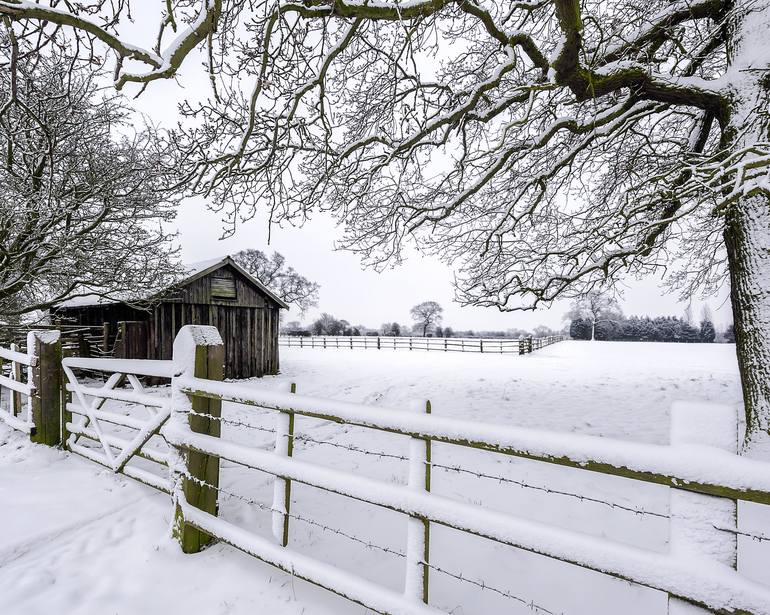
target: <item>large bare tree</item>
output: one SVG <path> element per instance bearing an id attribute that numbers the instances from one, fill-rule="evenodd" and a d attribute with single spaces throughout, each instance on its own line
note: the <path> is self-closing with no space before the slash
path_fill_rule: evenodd
<path id="1" fill-rule="evenodd" d="M 443 309 L 436 301 L 425 301 L 414 306 L 410 311 L 410 315 L 415 322 L 415 328 L 421 331 L 423 337 L 427 336 L 429 331 L 441 323 L 443 317 L 442 315 Z"/>
<path id="2" fill-rule="evenodd" d="M 99 93 L 99 69 L 67 53 L 67 46 L 48 49 L 43 55 L 29 54 L 29 48 L 15 38 L 12 28 L 0 33 L 0 143 L 3 153 L 0 171 L 0 319 L 13 320 L 31 312 L 43 310 L 63 300 L 83 295 L 134 298 L 164 286 L 174 280 L 175 269 L 170 237 L 161 224 L 174 216 L 175 200 L 161 189 L 171 181 L 163 169 L 163 156 L 158 141 L 151 132 L 134 132 L 129 125 L 129 113 L 112 92 Z"/>
<path id="3" fill-rule="evenodd" d="M 254 249 L 245 249 L 233 255 L 233 259 L 288 303 L 296 306 L 302 316 L 311 308 L 317 306 L 320 286 L 300 274 L 292 267 L 286 264 L 286 259 L 282 254 L 275 252 L 270 256 L 260 250 Z"/>
<path id="4" fill-rule="evenodd" d="M 770 58 L 770 0 L 581 0 L 380 0 L 182 0 L 161 5 L 156 45 L 127 40 L 122 29 L 130 2 L 54 3 L 0 0 L 0 12 L 45 41 L 44 33 L 68 25 L 82 43 L 110 48 L 117 58 L 115 80 L 118 87 L 174 77 L 195 49 L 203 50 L 216 88 L 207 102 L 185 106 L 194 123 L 182 143 L 192 188 L 228 210 L 231 225 L 260 206 L 271 207 L 273 220 L 301 219 L 318 207 L 332 210 L 346 226 L 343 244 L 379 267 L 398 259 L 411 237 L 457 266 L 460 295 L 464 303 L 523 310 L 611 283 L 622 272 L 641 274 L 669 267 L 677 255 L 686 257 L 669 279 L 686 294 L 697 288 L 715 289 L 729 276 L 749 436 L 768 431 L 770 424 L 770 201 L 768 194 Z"/>

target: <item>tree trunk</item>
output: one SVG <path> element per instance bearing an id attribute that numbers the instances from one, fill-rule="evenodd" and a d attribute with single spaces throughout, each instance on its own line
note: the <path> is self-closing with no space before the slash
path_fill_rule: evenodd
<path id="1" fill-rule="evenodd" d="M 736 341 L 736 349 L 743 391 L 746 421 L 745 450 L 764 456 L 770 453 L 770 198 L 766 191 L 753 190 L 744 184 L 745 195 L 731 205 L 726 213 L 724 237 L 730 271 L 731 295 Z M 730 111 L 728 124 L 722 135 L 723 149 L 739 152 L 752 148 L 766 149 L 766 142 L 770 140 L 768 116 L 764 111 L 770 102 L 770 82 L 762 68 L 770 64 L 770 48 L 767 44 L 767 25 L 770 21 L 770 0 L 736 0 L 728 20 L 728 72 Z M 752 175 L 767 172 L 762 167 L 749 173 L 743 181 L 752 181 Z M 745 163 L 752 154 L 746 154 L 742 157 Z"/>
<path id="2" fill-rule="evenodd" d="M 764 450 L 770 427 L 770 198 L 766 195 L 758 195 L 744 199 L 731 208 L 727 216 L 724 236 L 729 262 L 731 285 L 731 298 L 735 328 L 736 348 L 743 392 L 746 417 L 746 448 L 760 445 Z"/>

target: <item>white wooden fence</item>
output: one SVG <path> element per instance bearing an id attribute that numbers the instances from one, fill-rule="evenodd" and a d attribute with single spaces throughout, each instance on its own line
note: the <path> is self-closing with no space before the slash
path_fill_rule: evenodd
<path id="1" fill-rule="evenodd" d="M 65 408 L 79 419 L 66 421 L 68 449 L 172 494 L 175 510 L 174 531 L 185 553 L 197 551 L 213 537 L 279 568 L 381 613 L 419 615 L 441 612 L 428 604 L 430 574 L 439 569 L 430 562 L 429 533 L 434 523 L 666 592 L 670 615 L 707 612 L 770 615 L 770 589 L 745 578 L 736 570 L 737 546 L 736 501 L 743 500 L 770 505 L 770 465 L 736 455 L 737 425 L 734 411 L 677 405 L 672 411 L 671 445 L 656 445 L 450 419 L 432 414 L 427 403 L 420 412 L 366 406 L 284 392 L 263 391 L 250 385 L 222 382 L 222 343 L 215 328 L 185 326 L 176 338 L 173 361 L 131 361 L 103 359 L 65 359 L 66 391 L 74 397 Z M 670 553 L 655 552 L 551 526 L 431 493 L 431 468 L 442 467 L 432 455 L 432 441 L 664 485 L 671 488 Z M 293 481 L 398 512 L 409 518 L 403 592 L 395 592 L 292 549 L 289 543 L 289 520 L 296 517 L 289 495 Z M 293 458 L 296 420 L 319 419 L 401 435 L 410 441 L 408 485 L 391 484 Z M 217 516 L 217 498 L 226 492 L 219 487 L 219 459 L 273 475 L 273 504 L 264 507 L 273 515 L 273 536 L 259 535 Z M 222 401 L 275 412 L 275 449 L 267 450 L 221 438 Z M 141 383 L 141 376 L 170 379 L 171 387 L 149 392 Z M 105 399 L 143 407 L 143 416 L 104 406 Z M 136 461 L 170 469 L 170 474 L 153 473 L 132 464 Z M 105 381 L 95 387 L 84 375 L 102 373 Z M 96 447 L 81 446 L 79 438 L 96 443 Z"/>
<path id="2" fill-rule="evenodd" d="M 0 365 L 7 369 L 0 369 L 0 390 L 5 389 L 7 393 L 7 405 L 0 404 L 0 419 L 16 429 L 29 433 L 33 430 L 34 425 L 31 407 L 31 401 L 34 390 L 31 375 L 31 369 L 37 362 L 36 357 L 29 352 L 20 352 L 18 344 L 11 344 L 9 348 L 0 347 Z M 27 347 L 34 349 L 34 343 Z"/>
<path id="3" fill-rule="evenodd" d="M 279 346 L 299 348 L 350 349 L 374 349 L 409 350 L 511 354 L 526 354 L 555 343 L 565 340 L 565 336 L 534 337 L 515 339 L 510 338 L 416 337 L 367 336 L 301 336 L 281 335 L 279 339 Z"/>
<path id="4" fill-rule="evenodd" d="M 27 334 L 26 347 L 23 351 L 15 344 L 11 344 L 8 348 L 0 346 L 0 420 L 15 429 L 28 434 L 32 441 L 50 445 L 59 444 L 60 430 L 59 374 L 61 355 L 60 335 L 58 331 L 32 331 Z"/>

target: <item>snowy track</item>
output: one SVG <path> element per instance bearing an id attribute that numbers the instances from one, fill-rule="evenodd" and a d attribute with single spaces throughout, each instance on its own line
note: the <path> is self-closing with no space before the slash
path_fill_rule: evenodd
<path id="1" fill-rule="evenodd" d="M 68 605 L 66 613 L 168 613 L 173 603 L 191 613 L 250 613 L 263 602 L 270 613 L 363 613 L 360 608 L 220 545 L 195 556 L 182 557 L 167 535 L 171 509 L 167 497 L 74 457 L 27 445 L 14 435 L 0 450 L 0 521 L 9 529 L 0 540 L 0 613 L 45 613 L 51 604 Z M 283 375 L 248 385 L 282 390 L 293 380 L 301 393 L 400 408 L 416 399 L 430 399 L 436 415 L 663 443 L 668 441 L 668 410 L 673 400 L 692 399 L 740 405 L 740 391 L 732 346 L 610 343 L 562 343 L 525 357 L 330 350 L 282 349 Z M 668 512 L 668 489 L 439 444 L 434 448 L 434 461 L 549 489 L 588 495 L 621 506 L 616 507 L 446 470 L 433 471 L 434 492 L 555 525 L 661 551 L 667 548 L 667 520 L 627 510 Z M 622 603 L 625 614 L 664 614 L 665 598 L 662 594 L 436 526 L 432 536 L 432 564 L 505 590 L 508 596 L 458 581 L 435 571 L 431 578 L 432 603 L 457 613 L 531 613 L 530 601 L 556 614 L 615 614 Z M 327 527 L 291 520 L 291 543 L 294 548 L 394 589 L 401 589 L 404 560 L 393 553 L 403 551 L 407 520 L 401 515 L 295 484 L 292 511 Z M 408 438 L 308 419 L 297 419 L 297 432 L 315 440 L 297 442 L 296 457 L 398 484 L 406 481 L 407 464 L 398 458 L 408 451 Z M 254 502 L 269 505 L 273 493 L 270 477 L 224 462 L 221 486 Z M 226 498 L 221 501 L 222 517 L 269 537 L 270 513 L 242 499 Z M 267 427 L 274 427 L 274 415 L 231 405 L 224 408 L 224 416 Z M 224 437 L 252 445 L 272 445 L 270 435 L 238 426 L 225 426 Z M 767 544 L 749 544 L 741 567 L 751 566 L 754 556 L 768 557 Z M 386 554 L 328 530 L 334 527 L 388 549 Z M 194 583 L 204 583 L 206 569 L 213 564 L 223 573 L 194 592 Z M 332 444 L 386 452 L 389 456 L 364 455 Z"/>

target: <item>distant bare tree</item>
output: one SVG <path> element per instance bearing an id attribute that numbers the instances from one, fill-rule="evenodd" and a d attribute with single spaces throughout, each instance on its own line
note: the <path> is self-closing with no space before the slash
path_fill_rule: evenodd
<path id="1" fill-rule="evenodd" d="M 173 283 L 180 270 L 173 263 L 175 252 L 162 224 L 173 218 L 177 201 L 162 190 L 170 182 L 164 170 L 165 153 L 154 131 L 134 132 L 126 110 L 113 94 L 105 97 L 96 85 L 103 76 L 97 67 L 69 58 L 64 47 L 44 56 L 32 56 L 14 39 L 12 30 L 4 28 L 0 36 L 0 142 L 4 153 L 0 167 L 0 314 L 7 318 L 47 308 L 62 300 L 86 294 L 127 299 L 145 295 Z"/>
<path id="2" fill-rule="evenodd" d="M 349 323 L 344 320 L 339 320 L 332 315 L 327 313 L 322 313 L 320 317 L 311 325 L 311 330 L 314 335 L 323 335 L 334 336 L 343 335 L 346 327 L 349 327 Z"/>
<path id="3" fill-rule="evenodd" d="M 617 301 L 608 293 L 597 290 L 592 290 L 572 303 L 570 310 L 566 313 L 565 318 L 571 320 L 584 319 L 591 322 L 591 340 L 595 339 L 596 328 L 597 324 L 618 321 L 622 318 L 622 311 Z"/>
<path id="4" fill-rule="evenodd" d="M 533 337 L 546 337 L 560 334 L 556 331 L 555 331 L 549 327 L 544 325 L 537 325 L 533 330 Z"/>
<path id="5" fill-rule="evenodd" d="M 688 303 L 687 307 L 685 309 L 683 317 L 684 320 L 687 324 L 692 325 L 694 321 L 693 313 L 692 308 L 692 304 Z"/>
<path id="6" fill-rule="evenodd" d="M 421 331 L 421 335 L 425 337 L 431 328 L 441 323 L 443 309 L 436 301 L 426 301 L 415 306 L 410 310 L 410 314 L 415 321 L 415 328 L 417 332 Z"/>
<path id="7" fill-rule="evenodd" d="M 303 316 L 308 309 L 317 305 L 320 286 L 301 275 L 292 268 L 286 264 L 285 257 L 276 251 L 270 258 L 262 251 L 254 249 L 247 249 L 234 254 L 232 258 L 289 304 L 294 304 Z"/>
<path id="8" fill-rule="evenodd" d="M 385 336 L 392 336 L 397 337 L 401 335 L 401 326 L 396 322 L 391 322 L 387 323 L 383 323 L 380 328 L 380 333 Z"/>

